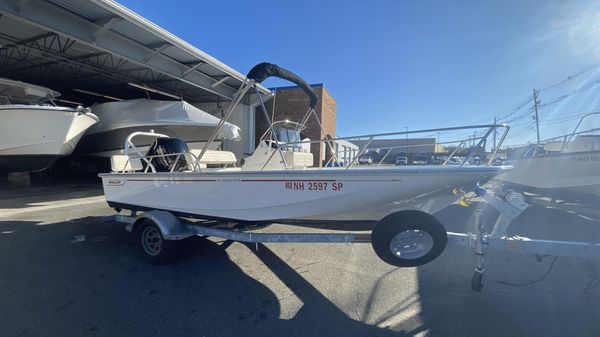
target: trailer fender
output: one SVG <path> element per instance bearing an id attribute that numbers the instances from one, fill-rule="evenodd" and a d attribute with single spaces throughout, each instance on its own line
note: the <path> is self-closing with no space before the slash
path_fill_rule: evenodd
<path id="1" fill-rule="evenodd" d="M 165 240 L 181 240 L 190 237 L 194 235 L 193 231 L 186 225 L 179 220 L 176 216 L 169 212 L 155 210 L 153 211 L 145 212 L 137 217 L 133 222 L 126 226 L 126 230 L 130 232 L 134 232 L 139 224 L 146 219 L 151 221 L 158 226 Z"/>

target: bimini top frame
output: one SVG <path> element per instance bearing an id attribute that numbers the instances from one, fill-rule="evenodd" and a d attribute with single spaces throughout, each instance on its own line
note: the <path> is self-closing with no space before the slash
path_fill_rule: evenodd
<path id="1" fill-rule="evenodd" d="M 369 145 L 377 138 L 425 133 L 483 129 L 482 136 L 459 139 L 436 144 L 459 144 L 459 148 L 465 145 L 467 141 L 472 141 L 473 145 L 467 155 L 462 161 L 460 165 L 467 165 L 480 149 L 485 149 L 487 138 L 499 128 L 505 129 L 500 140 L 492 150 L 492 156 L 485 165 L 491 165 L 509 130 L 509 126 L 504 124 L 493 124 L 477 125 L 409 131 L 373 134 L 350 137 L 344 137 L 328 138 L 315 111 L 318 97 L 312 88 L 302 79 L 292 72 L 270 63 L 260 63 L 251 69 L 246 79 L 234 96 L 221 121 L 215 129 L 197 158 L 202 158 L 224 124 L 230 117 L 236 107 L 242 99 L 251 89 L 255 90 L 260 102 L 261 109 L 268 126 L 267 132 L 261 139 L 266 138 L 266 134 L 270 133 L 270 139 L 274 141 L 277 149 L 272 155 L 276 152 L 280 156 L 285 168 L 288 168 L 283 149 L 290 145 L 298 145 L 318 143 L 326 145 L 333 155 L 332 159 L 337 157 L 337 152 L 334 148 L 335 140 L 367 139 L 357 154 L 345 168 L 350 168 L 357 162 L 358 158 L 369 149 Z M 257 85 L 269 77 L 278 77 L 294 83 L 304 90 L 310 100 L 309 108 L 303 118 L 296 126 L 298 130 L 303 129 L 310 118 L 314 117 L 321 131 L 321 140 L 287 142 L 284 147 L 277 136 L 274 126 L 278 123 L 272 121 L 267 111 Z M 448 163 L 447 159 L 444 164 Z M 456 149 L 452 154 L 456 153 Z"/>

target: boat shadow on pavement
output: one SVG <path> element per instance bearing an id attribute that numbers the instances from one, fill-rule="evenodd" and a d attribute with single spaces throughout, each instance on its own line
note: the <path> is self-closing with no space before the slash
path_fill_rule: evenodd
<path id="1" fill-rule="evenodd" d="M 131 236 L 117 223 L 102 223 L 101 216 L 90 216 L 66 221 L 0 221 L 0 287 L 1 291 L 0 322 L 3 336 L 250 336 L 524 336 L 531 335 L 558 336 L 600 336 L 600 271 L 596 260 L 546 257 L 539 262 L 531 255 L 494 252 L 487 255 L 486 285 L 482 293 L 471 292 L 470 280 L 476 260 L 471 251 L 461 247 L 450 247 L 434 262 L 417 268 L 395 269 L 377 260 L 369 245 L 336 246 L 314 246 L 309 250 L 284 245 L 276 246 L 250 245 L 196 238 L 181 243 L 178 256 L 168 265 L 156 266 L 140 260 L 135 251 Z M 544 239 L 600 241 L 600 223 L 555 209 L 531 207 L 515 221 L 509 232 Z M 469 208 L 452 206 L 435 215 L 444 221 L 450 231 L 472 232 L 474 209 L 483 205 L 474 204 Z M 485 218 L 488 225 L 495 215 L 494 211 L 486 208 Z M 313 265 L 312 260 L 324 261 Z"/>
<path id="2" fill-rule="evenodd" d="M 0 310 L 0 324 L 3 336 L 200 336 L 392 336 L 414 335 L 418 330 L 405 333 L 380 328 L 352 319 L 266 246 L 262 246 L 236 247 L 259 258 L 304 304 L 291 319 L 280 319 L 281 313 L 280 299 L 267 287 L 246 273 L 230 259 L 227 252 L 231 242 L 216 242 L 202 238 L 195 238 L 182 242 L 178 257 L 168 265 L 156 266 L 140 261 L 133 248 L 131 236 L 124 233 L 122 224 L 110 223 L 100 224 L 101 217 L 86 217 L 68 221 L 48 224 L 37 221 L 0 221 L 0 288 L 3 292 Z"/>

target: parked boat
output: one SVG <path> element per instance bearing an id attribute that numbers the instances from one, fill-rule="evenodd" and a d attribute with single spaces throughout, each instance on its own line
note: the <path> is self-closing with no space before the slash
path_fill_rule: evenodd
<path id="1" fill-rule="evenodd" d="M 445 227 L 431 214 L 457 201 L 461 190 L 473 190 L 478 182 L 483 182 L 511 167 L 490 165 L 496 152 L 486 166 L 465 165 L 497 127 L 506 128 L 497 149 L 508 132 L 507 126 L 485 125 L 414 131 L 418 133 L 428 132 L 485 129 L 485 134 L 461 164 L 456 166 L 439 165 L 419 166 L 356 166 L 357 157 L 345 167 L 313 167 L 312 154 L 302 149 L 308 142 L 332 145 L 337 139 L 330 138 L 314 141 L 302 140 L 298 134 L 287 139 L 297 139 L 294 143 L 280 138 L 263 104 L 260 104 L 269 129 L 252 155 L 246 159 L 241 167 L 233 167 L 236 161 L 225 151 L 210 151 L 210 144 L 220 130 L 216 128 L 205 146 L 199 151 L 189 150 L 184 141 L 161 134 L 148 134 L 134 133 L 128 137 L 122 155 L 112 157 L 112 172 L 100 174 L 107 202 L 112 208 L 139 211 L 162 210 L 175 215 L 198 218 L 213 218 L 239 222 L 291 222 L 299 224 L 310 222 L 333 222 L 332 229 L 342 222 L 357 223 L 376 223 L 373 232 L 373 242 L 377 242 L 375 251 L 389 263 L 406 266 L 424 263 L 437 257 L 444 249 L 447 239 Z M 307 116 L 313 115 L 317 97 L 310 87 L 295 74 L 271 64 L 263 63 L 253 68 L 225 114 L 224 121 L 230 116 L 236 105 L 247 92 L 268 77 L 274 76 L 293 81 L 306 91 L 311 101 Z M 151 254 L 161 255 L 159 229 L 141 226 L 141 240 L 157 247 Z M 138 136 L 151 136 L 157 138 L 149 153 L 138 151 L 133 139 Z M 404 135 L 408 132 L 397 132 L 384 134 L 359 136 L 369 140 L 358 153 L 363 153 L 372 139 L 380 137 Z M 226 164 L 221 167 L 210 167 L 211 164 Z"/>
<path id="2" fill-rule="evenodd" d="M 0 78 L 0 150 L 0 171 L 7 172 L 43 170 L 51 165 L 59 158 L 71 154 L 86 130 L 99 121 L 98 117 L 82 107 L 75 108 L 55 106 L 53 100 L 61 94 L 47 88 L 9 79 Z"/>
<path id="3" fill-rule="evenodd" d="M 600 135 L 589 134 L 590 130 L 578 132 L 578 128 L 584 119 L 597 113 L 593 113 L 583 116 L 574 131 L 570 134 L 552 138 L 539 144 L 533 144 L 518 151 L 514 157 L 510 159 L 510 163 L 514 166 L 514 170 L 499 175 L 497 179 L 509 186 L 528 192 L 560 199 L 576 199 L 582 201 L 597 201 L 600 197 Z"/>
<path id="4" fill-rule="evenodd" d="M 106 157 L 122 153 L 124 142 L 128 135 L 137 131 L 147 132 L 151 130 L 157 133 L 165 133 L 184 140 L 189 144 L 190 148 L 201 148 L 205 143 L 212 132 L 219 124 L 221 120 L 184 101 L 165 101 L 145 99 L 135 99 L 122 101 L 103 103 L 92 106 L 92 112 L 100 118 L 100 122 L 88 130 L 75 151 L 79 154 Z M 225 123 L 218 136 L 217 140 L 240 140 L 240 128 L 230 123 Z M 141 149 L 146 150 L 154 140 L 152 137 L 141 137 L 138 144 Z"/>

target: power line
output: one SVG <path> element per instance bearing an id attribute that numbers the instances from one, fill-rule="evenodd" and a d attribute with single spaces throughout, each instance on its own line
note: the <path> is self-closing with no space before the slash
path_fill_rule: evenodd
<path id="1" fill-rule="evenodd" d="M 509 117 L 513 115 L 519 111 L 521 109 L 529 104 L 533 99 L 532 97 L 528 97 L 528 98 L 519 104 L 514 108 L 513 108 L 511 112 L 501 117 L 498 117 L 498 120 L 504 120 Z"/>
<path id="2" fill-rule="evenodd" d="M 530 116 L 533 110 L 533 106 L 532 106 L 524 113 L 504 122 L 505 123 L 511 123 L 513 122 L 524 118 Z"/>
<path id="3" fill-rule="evenodd" d="M 598 79 L 568 93 L 555 97 L 554 99 L 547 103 L 542 104 L 538 104 L 538 109 L 557 103 L 563 100 L 576 94 L 600 84 L 600 79 Z M 531 107 L 530 110 L 525 113 L 519 115 L 509 120 L 504 121 L 504 123 L 511 123 L 524 118 L 530 115 L 534 111 Z M 539 89 L 537 92 L 539 93 Z"/>
<path id="4" fill-rule="evenodd" d="M 569 76 L 566 78 L 547 87 L 538 90 L 541 91 L 539 92 L 552 89 L 562 84 L 570 81 L 591 70 L 599 66 L 600 64 L 600 63 L 597 63 L 579 72 Z"/>
<path id="5" fill-rule="evenodd" d="M 523 128 L 521 128 L 510 133 L 507 137 L 509 139 L 511 139 L 522 135 L 527 133 L 535 127 L 535 122 L 532 122 Z"/>
<path id="6" fill-rule="evenodd" d="M 538 109 L 554 104 L 583 91 L 600 84 L 600 79 L 588 83 L 579 88 L 565 94 L 556 97 L 547 103 L 541 104 L 538 99 L 540 93 L 557 87 L 563 84 L 573 80 L 590 71 L 600 66 L 600 63 L 596 63 L 551 85 L 538 90 L 534 90 L 534 96 L 529 96 L 512 109 L 509 113 L 497 118 L 502 123 L 511 123 L 523 120 L 535 112 L 533 123 L 526 124 L 528 125 L 515 134 L 514 130 L 507 138 L 513 138 L 524 134 L 534 127 L 537 123 L 539 128 L 539 124 L 545 125 L 554 124 L 571 120 L 570 117 L 564 120 L 558 121 L 547 121 L 544 123 L 539 123 Z M 529 106 L 526 112 L 516 115 L 518 112 L 526 106 Z M 534 103 L 532 106 L 528 105 L 532 102 Z M 539 130 L 538 131 L 538 139 L 539 137 Z"/>
<path id="7" fill-rule="evenodd" d="M 589 113 L 600 112 L 600 108 L 596 108 L 598 109 L 588 111 L 588 112 L 583 113 L 576 115 L 566 117 L 566 116 L 560 119 L 550 120 L 546 121 L 540 125 L 549 125 L 562 123 L 579 119 Z"/>
<path id="8" fill-rule="evenodd" d="M 583 86 L 568 93 L 559 96 L 555 98 L 551 101 L 550 102 L 539 105 L 539 107 L 543 107 L 554 104 L 574 95 L 588 89 L 600 84 L 600 79 L 597 79 L 596 81 L 590 82 Z"/>

